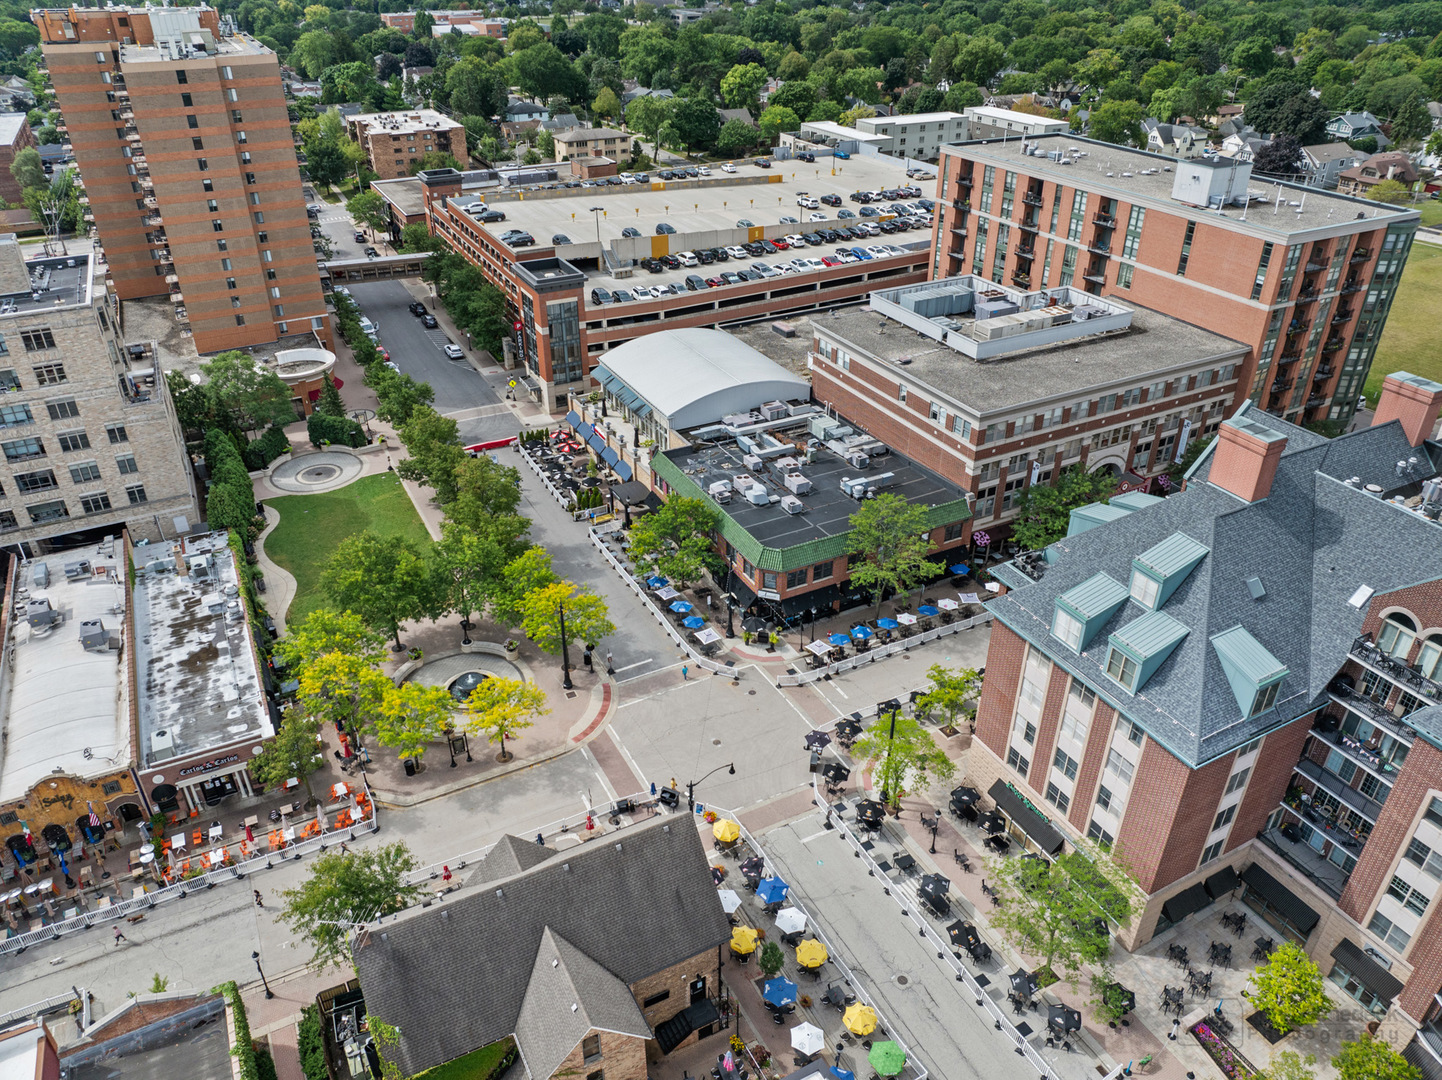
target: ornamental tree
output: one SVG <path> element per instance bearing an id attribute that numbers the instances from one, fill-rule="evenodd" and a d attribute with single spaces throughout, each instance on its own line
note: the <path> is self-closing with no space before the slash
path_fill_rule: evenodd
<path id="1" fill-rule="evenodd" d="M 1324 979 L 1316 963 L 1295 943 L 1284 942 L 1254 971 L 1249 980 L 1251 999 L 1276 1030 L 1283 1034 L 1316 1022 L 1329 1014 L 1334 1008 L 1325 990 Z"/>
<path id="2" fill-rule="evenodd" d="M 893 493 L 882 493 L 874 499 L 868 499 L 850 519 L 848 549 L 851 556 L 848 565 L 852 582 L 859 588 L 872 591 L 875 597 L 878 617 L 887 591 L 905 592 L 941 573 L 941 567 L 927 559 L 930 543 L 925 508 L 908 504 L 904 498 Z"/>
<path id="3" fill-rule="evenodd" d="M 420 895 L 421 887 L 407 883 L 407 875 L 419 865 L 403 841 L 392 844 L 345 853 L 334 851 L 321 855 L 312 865 L 308 878 L 298 887 L 280 892 L 284 903 L 279 916 L 314 948 L 309 965 L 318 971 L 334 964 L 348 967 L 351 962 L 350 934 L 361 924 L 404 910 Z"/>
<path id="4" fill-rule="evenodd" d="M 914 791 L 924 790 L 934 782 L 949 780 L 955 773 L 955 765 L 924 728 L 913 718 L 897 713 L 894 717 L 894 728 L 891 715 L 884 715 L 853 744 L 852 753 L 856 760 L 863 761 L 872 769 L 873 783 L 879 783 L 889 805 L 899 809 L 902 797 Z"/>
<path id="5" fill-rule="evenodd" d="M 1384 1042 L 1365 1032 L 1357 1041 L 1342 1042 L 1339 1054 L 1332 1058 L 1332 1066 L 1338 1070 L 1338 1080 L 1422 1080 L 1422 1072 Z"/>
<path id="6" fill-rule="evenodd" d="M 1085 965 L 1105 961 L 1111 945 L 1107 922 L 1125 923 L 1132 913 L 1129 897 L 1117 887 L 1083 853 L 1062 854 L 1051 862 L 1034 858 L 1001 858 L 990 861 L 989 869 L 1001 905 L 993 915 L 992 922 L 1016 949 L 1041 957 L 1043 969 L 1074 983 Z"/>
<path id="7" fill-rule="evenodd" d="M 463 727 L 469 734 L 482 735 L 499 746 L 496 760 L 501 763 L 511 760 L 513 756 L 506 746 L 506 740 L 519 738 L 521 732 L 533 726 L 532 718 L 547 713 L 545 693 L 533 683 L 513 679 L 494 677 L 482 681 L 467 698 Z"/>

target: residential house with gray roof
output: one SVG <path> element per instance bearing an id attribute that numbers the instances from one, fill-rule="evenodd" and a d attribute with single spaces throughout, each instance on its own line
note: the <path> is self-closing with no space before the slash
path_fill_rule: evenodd
<path id="1" fill-rule="evenodd" d="M 501 838 L 458 891 L 365 928 L 353 945 L 354 961 L 368 1012 L 400 1029 L 395 1061 L 408 1077 L 513 1036 L 526 1074 L 535 1080 L 603 1072 L 607 1080 L 646 1080 L 648 1063 L 722 1030 L 712 996 L 719 990 L 720 948 L 731 936 L 696 824 L 685 816 L 657 818 L 560 851 L 511 836 Z"/>
<path id="2" fill-rule="evenodd" d="M 1017 842 L 1048 857 L 1064 849 L 1117 851 L 1147 899 L 1116 939 L 1129 949 L 1236 896 L 1275 934 L 1303 945 L 1333 981 L 1380 1020 L 1379 1035 L 1436 1073 L 1442 1066 L 1442 905 L 1431 905 L 1442 885 L 1442 592 L 1442 443 L 1436 442 L 1442 385 L 1401 371 L 1386 378 L 1373 426 L 1329 440 L 1246 404 L 1225 422 L 1177 495 L 1140 505 L 1120 499 L 1073 512 L 1069 535 L 996 571 L 1007 591 L 987 604 L 995 619 L 968 773 L 972 784 L 990 793 Z"/>

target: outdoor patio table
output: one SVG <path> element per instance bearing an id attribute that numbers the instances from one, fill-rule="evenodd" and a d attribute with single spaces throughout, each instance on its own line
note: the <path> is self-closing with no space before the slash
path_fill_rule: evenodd
<path id="1" fill-rule="evenodd" d="M 899 853 L 894 856 L 895 866 L 904 872 L 909 872 L 915 867 L 915 859 L 910 855 L 906 853 Z"/>

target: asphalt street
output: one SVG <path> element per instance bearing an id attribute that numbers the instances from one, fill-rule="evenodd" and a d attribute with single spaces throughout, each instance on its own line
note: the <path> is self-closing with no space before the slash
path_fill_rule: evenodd
<path id="1" fill-rule="evenodd" d="M 438 412 L 456 419 L 462 443 L 469 444 L 516 434 L 520 426 L 512 410 L 502 400 L 505 373 L 496 366 L 489 378 L 476 370 L 469 360 L 447 360 L 442 349 L 450 342 L 466 348 L 464 336 L 456 340 L 440 327 L 429 331 L 407 308 L 418 299 L 401 281 L 381 281 L 346 286 L 362 313 L 378 325 L 378 338 L 400 370 L 418 381 L 430 383 L 435 393 L 434 406 Z"/>

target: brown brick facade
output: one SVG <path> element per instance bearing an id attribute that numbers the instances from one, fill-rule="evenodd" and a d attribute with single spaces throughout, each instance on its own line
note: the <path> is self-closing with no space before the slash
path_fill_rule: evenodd
<path id="1" fill-rule="evenodd" d="M 1117 842 L 1130 872 L 1145 892 L 1151 894 L 1195 870 L 1232 765 L 1233 755 L 1227 755 L 1194 771 L 1151 739 L 1146 738 L 1136 770 Z"/>
<path id="2" fill-rule="evenodd" d="M 1289 785 L 1293 770 L 1312 727 L 1312 718 L 1307 716 L 1267 735 L 1252 766 L 1244 794 L 1231 827 L 1225 851 L 1229 852 L 1254 839 L 1263 828 L 1269 815 L 1276 811 Z"/>
<path id="3" fill-rule="evenodd" d="M 976 717 L 975 738 L 986 745 L 999 760 L 1005 758 L 1027 647 L 1026 641 L 1001 622 L 993 622 L 987 658 L 987 671 Z"/>
<path id="4" fill-rule="evenodd" d="M 1085 833 L 1090 824 L 1091 808 L 1095 801 L 1097 789 L 1110 744 L 1110 736 L 1116 721 L 1116 712 L 1111 706 L 1098 699 L 1096 704 L 1083 758 L 1080 766 L 1068 815 L 1068 821 L 1080 832 Z"/>
<path id="5" fill-rule="evenodd" d="M 569 1080 L 583 1080 L 602 1072 L 606 1080 L 647 1080 L 647 1040 L 593 1028 L 587 1035 L 598 1040 L 595 1053 L 587 1057 L 588 1040 L 583 1038 L 550 1076 Z"/>
<path id="6" fill-rule="evenodd" d="M 1040 799 L 1044 797 L 1055 749 L 1060 719 L 1066 700 L 1069 677 L 1065 671 L 1053 664 L 1038 724 L 1038 731 L 1034 749 L 1034 759 L 1026 782 L 1037 794 Z"/>

